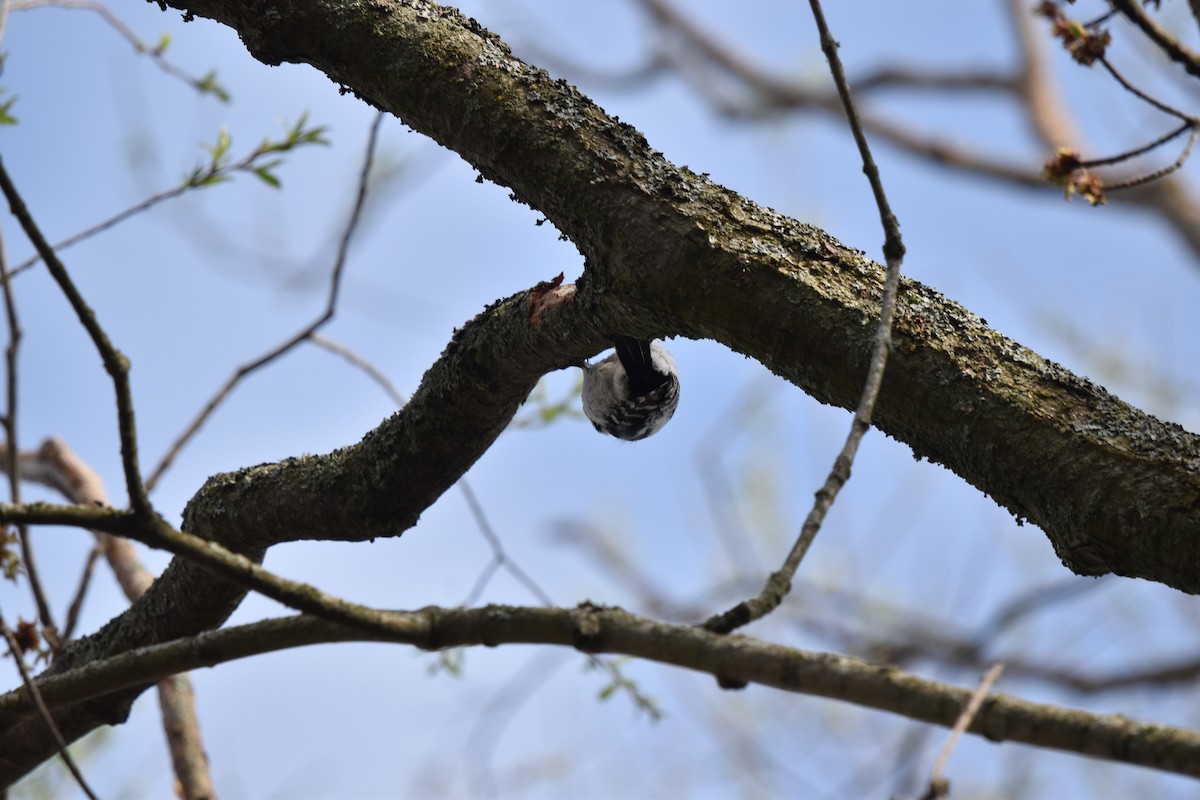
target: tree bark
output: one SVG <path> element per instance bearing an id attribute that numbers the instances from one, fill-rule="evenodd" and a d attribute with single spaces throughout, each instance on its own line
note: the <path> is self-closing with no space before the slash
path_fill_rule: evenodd
<path id="1" fill-rule="evenodd" d="M 172 5 L 235 27 L 253 55 L 269 65 L 289 61 L 311 64 L 370 103 L 460 154 L 486 177 L 513 189 L 517 197 L 541 211 L 579 247 L 587 264 L 573 312 L 596 330 L 714 339 L 764 364 L 823 402 L 852 408 L 863 379 L 882 286 L 882 268 L 818 230 L 778 214 L 665 160 L 635 129 L 607 115 L 574 88 L 513 57 L 502 41 L 459 13 L 422 0 L 334 3 L 300 0 L 275 5 L 268 19 L 255 4 L 228 0 L 176 0 Z M 1200 440 L 1177 425 L 1162 423 L 987 327 L 986 322 L 916 281 L 903 283 L 892 356 L 874 423 L 913 448 L 915 455 L 943 464 L 1019 517 L 1043 528 L 1066 565 L 1081 575 L 1117 574 L 1154 580 L 1191 593 L 1200 592 Z M 309 520 L 312 508 L 295 504 L 289 491 L 264 487 L 272 514 L 286 514 L 287 527 Z M 228 492 L 211 484 L 196 502 L 224 503 Z M 282 488 L 288 477 L 283 470 L 266 483 Z"/>
<path id="2" fill-rule="evenodd" d="M 351 448 L 215 476 L 195 495 L 185 515 L 187 529 L 255 557 L 275 543 L 297 538 L 357 540 L 401 533 L 489 447 L 541 374 L 598 351 L 607 332 L 712 339 L 757 360 L 823 402 L 851 408 L 861 388 L 879 308 L 882 268 L 817 229 L 777 214 L 664 159 L 635 129 L 607 115 L 574 88 L 513 57 L 502 41 L 455 11 L 421 0 L 284 0 L 266 6 L 245 0 L 172 0 L 169 5 L 235 28 L 252 54 L 264 63 L 307 62 L 370 103 L 441 143 L 543 214 L 577 245 L 587 262 L 575 298 L 532 326 L 524 294 L 497 303 L 457 333 L 408 406 Z M 1156 420 L 990 329 L 983 320 L 917 282 L 903 283 L 891 357 L 874 423 L 923 458 L 943 464 L 1019 517 L 1042 527 L 1067 567 L 1085 576 L 1114 572 L 1200 593 L 1200 442 L 1182 428 Z M 178 558 L 141 601 L 96 634 L 72 645 L 49 672 L 221 625 L 244 592 Z M 0 732 L 0 786 L 55 752 L 46 733 L 32 723 Z M 136 690 L 67 709 L 58 720 L 68 739 L 125 717 Z"/>

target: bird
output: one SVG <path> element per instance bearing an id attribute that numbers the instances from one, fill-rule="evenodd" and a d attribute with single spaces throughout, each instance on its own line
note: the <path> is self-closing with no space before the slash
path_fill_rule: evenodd
<path id="1" fill-rule="evenodd" d="M 661 343 L 622 335 L 612 335 L 615 353 L 595 363 L 579 362 L 583 372 L 582 400 L 584 413 L 598 431 L 626 441 L 635 441 L 647 438 L 660 430 L 673 416 L 679 401 L 679 378 L 675 360 Z"/>

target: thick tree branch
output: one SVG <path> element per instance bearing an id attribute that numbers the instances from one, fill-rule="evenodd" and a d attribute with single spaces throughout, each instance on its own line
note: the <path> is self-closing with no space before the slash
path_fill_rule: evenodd
<path id="1" fill-rule="evenodd" d="M 270 544 L 296 538 L 360 540 L 402 532 L 489 447 L 541 374 L 599 350 L 605 332 L 711 338 L 756 359 L 823 402 L 851 407 L 861 389 L 879 312 L 883 269 L 815 229 L 777 214 L 664 160 L 634 129 L 608 116 L 570 86 L 512 57 L 503 43 L 460 14 L 420 0 L 331 3 L 307 0 L 276 3 L 269 14 L 245 0 L 177 0 L 176 7 L 234 26 L 254 56 L 267 63 L 304 62 L 453 150 L 544 214 L 579 247 L 588 262 L 575 299 L 534 329 L 520 295 L 496 304 L 456 334 L 409 404 L 356 445 L 324 456 L 298 458 L 214 477 L 193 499 L 184 515 L 187 530 L 257 559 Z M 983 321 L 919 283 L 903 283 L 888 374 L 873 422 L 922 456 L 944 464 L 1014 513 L 1043 527 L 1067 566 L 1083 574 L 1117 572 L 1200 593 L 1200 508 L 1200 445 L 1192 434 L 1159 422 L 989 329 Z M 189 636 L 222 623 L 245 591 L 178 558 L 138 603 L 93 636 L 70 645 L 51 670 L 60 672 L 137 647 Z M 74 706 L 61 728 L 69 740 L 102 723 L 120 722 L 140 687 Z M 26 769 L 54 752 L 31 724 L 0 731 L 0 773 Z"/>
<path id="2" fill-rule="evenodd" d="M 544 373 L 602 349 L 603 336 L 584 319 L 574 320 L 571 303 L 545 315 L 539 328 L 531 326 L 524 293 L 493 305 L 457 332 L 408 405 L 357 444 L 325 456 L 300 458 L 213 478 L 187 510 L 192 531 L 249 558 L 225 571 L 239 581 L 223 580 L 190 557 L 179 557 L 132 607 L 93 635 L 68 643 L 45 675 L 51 675 L 138 647 L 188 636 L 220 625 L 243 599 L 250 563 L 260 560 L 268 544 L 301 538 L 356 540 L 402 533 L 487 450 Z M 190 542 L 169 542 L 169 529 L 157 519 L 152 526 L 131 513 L 108 509 L 36 505 L 5 508 L 4 519 L 87 528 L 138 539 L 154 546 L 183 551 Z M 7 785 L 55 752 L 48 734 L 33 723 L 20 723 L 0 729 L 0 786 Z M 58 724 L 68 742 L 101 725 L 123 723 L 135 698 L 149 686 L 141 686 L 76 705 Z M 339 498 L 320 511 L 310 503 L 316 495 Z M 307 508 L 309 519 L 290 516 L 291 503 Z"/>
<path id="3" fill-rule="evenodd" d="M 863 125 L 872 138 L 885 140 L 903 151 L 936 165 L 1043 193 L 1059 190 L 1042 176 L 1037 165 L 1058 146 L 1087 149 L 1067 111 L 1067 105 L 1047 65 L 1044 27 L 1037 25 L 1031 5 L 1023 0 L 1009 0 L 1019 54 L 1010 76 L 960 67 L 948 75 L 885 68 L 854 82 L 854 87 L 926 89 L 972 91 L 978 95 L 1007 91 L 1046 151 L 1039 158 L 998 158 L 984 148 L 958 143 L 943 135 L 908 125 L 888 115 L 863 110 Z M 683 56 L 664 54 L 719 111 L 737 119 L 775 116 L 785 111 L 809 109 L 842 116 L 836 97 L 807 83 L 772 73 L 706 31 L 665 0 L 642 0 L 644 7 L 666 31 L 682 39 L 686 46 Z M 1126 191 L 1122 200 L 1145 207 L 1168 222 L 1196 254 L 1200 256 L 1200 202 L 1185 182 L 1172 175 Z M 738 82 L 744 88 L 739 97 L 717 89 L 708 76 L 713 68 Z M 1130 177 L 1128 171 L 1111 177 L 1113 182 L 1123 182 Z"/>
<path id="4" fill-rule="evenodd" d="M 450 148 L 547 215 L 583 251 L 588 264 L 575 305 L 600 328 L 715 339 L 760 361 L 824 402 L 851 407 L 862 384 L 884 274 L 878 266 L 812 228 L 767 210 L 662 159 L 635 130 L 608 117 L 573 88 L 514 58 L 497 38 L 455 12 L 419 0 L 352 5 L 293 0 L 265 21 L 255 7 L 231 0 L 193 0 L 176 5 L 236 27 L 253 54 L 265 62 L 305 61 Z M 983 321 L 919 283 L 905 281 L 896 325 L 894 353 L 874 422 L 922 456 L 944 464 L 1018 516 L 1041 525 L 1068 566 L 1083 575 L 1111 572 L 1155 580 L 1191 592 L 1200 591 L 1200 575 L 1192 567 L 1200 556 L 1200 513 L 1191 502 L 1200 487 L 1200 443 L 1180 427 L 1161 423 L 989 329 Z M 268 544 L 286 530 L 324 537 L 347 522 L 312 525 L 313 505 L 286 488 L 290 477 L 321 478 L 329 490 L 363 486 L 331 477 L 330 458 L 268 466 L 210 483 L 188 510 L 192 525 L 259 529 Z M 398 519 L 390 508 L 383 516 L 394 531 Z M 219 518 L 207 514 L 215 504 L 224 508 Z M 261 530 L 265 514 L 275 530 Z M 254 504 L 239 501 L 252 489 Z"/>

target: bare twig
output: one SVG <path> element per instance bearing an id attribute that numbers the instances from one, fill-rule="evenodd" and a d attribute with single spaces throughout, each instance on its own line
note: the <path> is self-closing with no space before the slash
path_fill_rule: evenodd
<path id="1" fill-rule="evenodd" d="M 468 606 L 476 602 L 489 581 L 502 566 L 540 602 L 548 607 L 554 605 L 547 593 L 521 568 L 508 556 L 468 481 L 464 477 L 456 482 L 466 501 L 478 528 L 491 548 L 493 556 L 477 579 L 473 587 L 461 605 Z M 362 371 L 378 385 L 398 407 L 403 407 L 406 401 L 403 395 L 376 366 L 344 345 L 332 341 L 315 332 L 310 338 L 312 343 L 340 356 Z"/>
<path id="2" fill-rule="evenodd" d="M 16 309 L 3 239 L 0 237 L 0 279 L 9 334 L 9 343 L 5 350 L 6 376 L 5 380 L 6 408 L 0 420 L 3 424 L 8 451 L 9 494 L 13 503 L 21 503 L 19 467 L 17 462 L 18 358 L 22 333 Z M 18 524 L 17 529 L 22 561 L 43 630 L 43 635 L 53 652 L 59 647 L 59 638 L 50 605 L 41 580 L 28 528 Z"/>
<path id="3" fill-rule="evenodd" d="M 63 630 L 60 635 L 63 642 L 69 641 L 73 636 L 76 625 L 94 573 L 95 565 L 103 553 L 104 548 L 102 534 L 97 534 L 97 541 L 89 552 L 74 596 L 69 606 Z"/>
<path id="4" fill-rule="evenodd" d="M 813 109 L 832 114 L 842 114 L 836 98 L 798 81 L 773 74 L 711 35 L 666 0 L 640 0 L 662 30 L 697 57 L 690 60 L 674 51 L 663 54 L 719 112 L 740 119 L 755 119 L 790 109 Z M 989 77 L 985 71 L 962 68 L 949 75 L 902 71 L 894 82 L 886 68 L 861 80 L 868 88 L 903 87 L 953 90 L 990 92 L 1010 88 L 1017 103 L 1017 111 L 1023 114 L 1046 151 L 1073 144 L 1081 150 L 1084 142 L 1070 117 L 1066 100 L 1057 88 L 1046 55 L 1045 38 L 1033 23 L 1033 13 L 1027 0 L 1007 0 L 1017 39 L 1018 57 L 1011 78 L 1001 72 Z M 862 112 L 863 129 L 878 141 L 884 141 L 931 163 L 1040 192 L 1052 186 L 1033 165 L 1034 159 L 1003 159 L 983 149 L 957 143 L 943 135 L 917 130 L 888 116 Z M 1200 255 L 1200 204 L 1183 182 L 1160 179 L 1176 169 L 1173 165 L 1150 175 L 1123 179 L 1110 185 L 1137 190 L 1125 194 L 1126 201 L 1145 207 L 1161 215 L 1195 252 Z M 730 82 L 711 80 L 713 69 L 744 87 L 746 97 L 733 97 L 721 87 Z M 967 80 L 955 80 L 958 73 L 968 76 Z M 860 80 L 850 83 L 857 93 Z"/>
<path id="5" fill-rule="evenodd" d="M 1009 601 L 966 636 L 945 629 L 945 625 L 909 610 L 869 603 L 857 594 L 806 582 L 796 589 L 805 595 L 805 604 L 789 608 L 785 620 L 834 643 L 841 652 L 869 654 L 871 660 L 903 666 L 914 661 L 930 661 L 970 669 L 983 669 L 996 659 L 990 648 L 1002 633 L 1021 620 L 1106 585 L 1107 580 L 1087 581 L 1075 578 L 1026 591 Z M 688 601 L 673 601 L 640 565 L 628 559 L 599 532 L 580 525 L 560 522 L 555 539 L 584 551 L 590 564 L 601 567 L 606 575 L 637 598 L 637 608 L 659 619 L 682 620 L 695 618 L 715 598 L 727 593 L 730 586 L 707 592 L 705 596 Z M 1016 655 L 1005 655 L 1006 673 L 1012 677 L 1035 681 L 1078 694 L 1096 694 L 1139 687 L 1164 687 L 1192 683 L 1200 676 L 1200 654 L 1193 654 L 1171 661 L 1100 673 L 1080 671 L 1077 667 L 1058 668 Z M 886 617 L 889 621 L 885 634 L 873 634 L 852 622 Z"/>
<path id="6" fill-rule="evenodd" d="M 1038 7 L 1038 13 L 1051 19 L 1054 36 L 1062 39 L 1065 48 L 1079 64 L 1090 66 L 1098 61 L 1109 74 L 1125 91 L 1161 112 L 1183 121 L 1181 126 L 1142 146 L 1129 149 L 1113 156 L 1086 160 L 1080 159 L 1075 148 L 1057 147 L 1055 157 L 1047 162 L 1043 174 L 1049 183 L 1063 187 L 1068 198 L 1074 194 L 1082 195 L 1092 206 L 1106 203 L 1105 190 L 1125 189 L 1142 186 L 1167 176 L 1181 167 L 1190 155 L 1195 139 L 1194 135 L 1174 163 L 1146 174 L 1126 178 L 1119 182 L 1107 182 L 1090 172 L 1091 168 L 1117 164 L 1139 157 L 1169 142 L 1189 129 L 1195 131 L 1200 125 L 1200 119 L 1153 97 L 1130 82 L 1105 55 L 1111 35 L 1100 26 L 1116 13 L 1115 9 L 1088 23 L 1082 24 L 1068 18 L 1058 5 L 1046 3 Z"/>
<path id="7" fill-rule="evenodd" d="M 1172 60 L 1182 65 L 1186 71 L 1196 77 L 1200 77 L 1200 55 L 1185 47 L 1144 13 L 1139 3 L 1134 0 L 1110 0 L 1113 6 L 1132 22 L 1165 54 Z"/>
<path id="8" fill-rule="evenodd" d="M 18 459 L 17 428 L 17 362 L 21 333 L 11 286 L 11 278 L 2 239 L 0 241 L 0 277 L 10 338 L 5 354 L 6 362 L 6 408 L 2 419 L 5 432 L 6 466 L 12 503 L 21 503 L 20 483 L 21 479 Z M 67 749 L 67 744 L 42 698 L 24 663 L 23 652 L 10 628 L 0 614 L 0 630 L 9 647 L 13 659 L 27 688 L 58 747 L 60 757 L 84 793 L 94 800 L 95 796 Z M 60 641 L 36 564 L 27 526 L 17 525 L 23 564 L 37 606 L 44 637 L 53 651 L 57 650 Z"/>
<path id="9" fill-rule="evenodd" d="M 106 509 L 36 503 L 20 505 L 0 504 L 0 523 L 17 523 L 70 526 L 102 531 L 117 536 L 122 536 L 194 561 L 217 575 L 240 586 L 256 591 L 291 608 L 359 630 L 370 631 L 377 625 L 380 611 L 323 592 L 310 585 L 274 574 L 251 559 L 209 540 L 172 528 L 162 517 L 155 516 L 148 521 L 135 513 Z"/>
<path id="10" fill-rule="evenodd" d="M 820 0 L 809 0 L 819 32 L 821 44 L 863 162 L 863 169 L 872 188 L 885 236 L 883 248 L 887 269 L 881 301 L 880 321 L 875 333 L 867 375 L 849 434 L 803 525 L 799 536 L 781 568 L 772 574 L 758 596 L 706 621 L 703 626 L 714 632 L 727 633 L 765 615 L 778 606 L 790 590 L 792 578 L 816 536 L 826 515 L 844 484 L 849 480 L 851 466 L 862 438 L 870 427 L 891 344 L 891 331 L 899 285 L 900 266 L 905 253 L 898 222 L 891 209 L 852 97 L 850 88 L 837 53 L 838 43 L 834 40 L 825 20 Z"/>
<path id="11" fill-rule="evenodd" d="M 7 5 L 10 10 L 17 11 L 48 7 L 89 10 L 95 12 L 140 54 L 147 55 L 163 72 L 184 82 L 202 94 L 212 94 L 225 103 L 229 101 L 229 95 L 215 80 L 215 72 L 200 78 L 196 78 L 164 57 L 165 45 L 151 47 L 139 38 L 135 32 L 118 17 L 105 4 L 91 0 L 15 0 Z"/>
<path id="12" fill-rule="evenodd" d="M 154 207 L 163 202 L 180 196 L 191 190 L 213 185 L 222 181 L 232 174 L 240 172 L 256 173 L 262 166 L 262 159 L 269 154 L 278 152 L 288 143 L 266 141 L 238 161 L 227 163 L 214 163 L 206 167 L 198 168 L 179 185 L 157 193 L 91 226 L 52 245 L 54 251 L 59 252 L 107 230 L 129 218 Z M 40 253 L 36 253 L 14 267 L 11 273 L 15 276 L 31 268 L 42 260 Z"/>
<path id="13" fill-rule="evenodd" d="M 395 386 L 386 375 L 371 362 L 343 344 L 333 341 L 319 333 L 313 333 L 310 339 L 311 343 L 339 356 L 355 367 L 361 370 L 382 389 L 398 408 L 403 407 L 407 401 L 404 396 Z"/>
<path id="14" fill-rule="evenodd" d="M 479 529 L 493 551 L 492 563 L 496 568 L 503 566 L 532 594 L 544 605 L 549 607 L 554 605 L 547 593 L 522 569 L 508 557 L 499 538 L 493 530 L 487 517 L 474 492 L 463 478 L 457 483 L 461 490 Z M 461 605 L 469 606 L 477 600 L 487 582 L 485 576 L 489 577 L 494 570 L 486 569 Z"/>
<path id="15" fill-rule="evenodd" d="M 1200 136 L 1200 127 L 1192 125 L 1190 137 L 1187 144 L 1176 160 L 1170 164 L 1147 174 L 1120 182 L 1108 184 L 1106 188 L 1111 191 L 1133 188 L 1156 181 L 1180 169 L 1190 156 Z"/>
<path id="16" fill-rule="evenodd" d="M 350 243 L 361 219 L 367 196 L 369 180 L 375 154 L 378 135 L 384 116 L 381 111 L 372 122 L 358 182 L 355 201 L 341 237 L 330 275 L 330 282 L 326 306 L 319 316 L 291 337 L 258 358 L 239 367 L 213 396 L 164 454 L 148 478 L 147 486 L 152 490 L 183 449 L 242 380 L 260 368 L 272 362 L 301 343 L 307 341 L 335 315 L 342 276 Z"/>
<path id="17" fill-rule="evenodd" d="M 154 514 L 138 465 L 137 438 L 132 397 L 128 378 L 129 362 L 113 345 L 95 315 L 75 286 L 66 269 L 40 231 L 0 161 L 0 187 L 8 201 L 11 209 L 70 303 L 81 323 L 91 338 L 112 380 L 116 397 L 122 464 L 131 508 L 137 515 L 149 518 Z"/>
<path id="18" fill-rule="evenodd" d="M 177 674 L 161 679 L 157 686 L 162 716 L 162 722 L 181 796 L 187 800 L 198 800 L 215 797 L 205 749 L 201 740 L 192 685 L 188 674 Z M 52 438 L 45 441 L 36 453 L 21 452 L 19 459 L 22 479 L 34 480 L 57 489 L 72 503 L 91 508 L 108 508 L 108 498 L 100 476 L 60 439 Z M 82 579 L 69 611 L 63 641 L 68 640 L 72 633 L 89 584 L 95 559 L 101 554 L 105 556 L 128 600 L 134 602 L 148 589 L 154 578 L 140 561 L 131 542 L 93 529 L 96 543 L 89 555 Z"/>
<path id="19" fill-rule="evenodd" d="M 1184 123 L 1174 130 L 1143 146 L 1108 157 L 1102 158 L 1081 160 L 1079 165 L 1085 168 L 1091 168 L 1112 165 L 1141 156 L 1176 138 L 1184 133 L 1197 127 L 1195 122 L 1189 121 Z"/>
<path id="20" fill-rule="evenodd" d="M 928 789 L 924 797 L 928 800 L 945 796 L 948 792 L 948 784 L 942 776 L 945 766 L 958 741 L 977 715 L 987 695 L 998 679 L 1003 669 L 1003 664 L 997 663 L 989 669 L 972 695 L 954 725 L 949 738 L 941 752 L 931 772 Z"/>
<path id="21" fill-rule="evenodd" d="M 54 720 L 49 708 L 46 704 L 38 687 L 29 672 L 23 660 L 23 652 L 12 631 L 0 614 L 0 634 L 5 640 L 19 672 L 24 686 L 36 708 L 39 715 L 43 720 L 57 744 L 59 755 L 82 791 L 92 800 L 97 800 L 79 768 L 70 754 L 66 742 Z"/>
<path id="22" fill-rule="evenodd" d="M 1097 59 L 1113 78 L 1127 91 L 1139 99 L 1164 113 L 1194 125 L 1198 123 L 1197 117 L 1188 114 L 1168 104 L 1158 100 L 1135 86 L 1118 71 L 1108 58 L 1101 56 Z"/>

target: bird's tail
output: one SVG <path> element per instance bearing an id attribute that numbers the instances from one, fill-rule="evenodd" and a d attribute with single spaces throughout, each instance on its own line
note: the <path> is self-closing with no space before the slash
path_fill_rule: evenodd
<path id="1" fill-rule="evenodd" d="M 644 395 L 659 387 L 668 379 L 667 375 L 656 370 L 653 364 L 650 341 L 621 335 L 615 335 L 612 337 L 617 355 L 628 376 L 631 395 L 635 397 Z"/>

